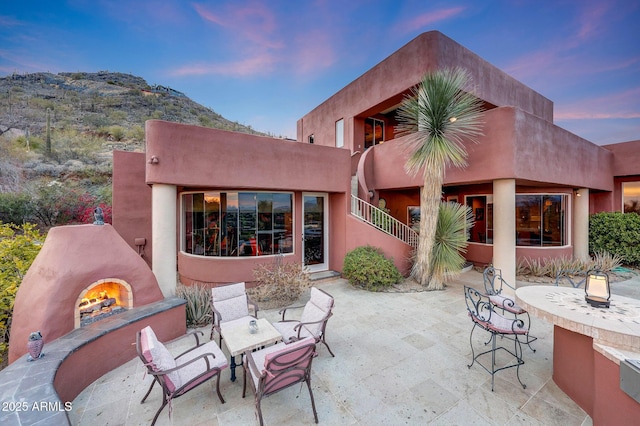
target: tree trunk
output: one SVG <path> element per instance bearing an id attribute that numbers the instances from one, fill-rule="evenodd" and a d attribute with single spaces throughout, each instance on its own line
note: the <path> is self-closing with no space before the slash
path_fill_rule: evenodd
<path id="1" fill-rule="evenodd" d="M 442 290 L 444 287 L 443 283 L 432 279 L 431 253 L 435 240 L 435 234 L 438 216 L 438 211 L 441 198 L 442 186 L 443 178 L 441 170 L 429 170 L 424 172 L 424 185 L 421 189 L 420 196 L 420 227 L 419 240 L 416 260 L 411 272 L 412 277 L 428 290 Z"/>

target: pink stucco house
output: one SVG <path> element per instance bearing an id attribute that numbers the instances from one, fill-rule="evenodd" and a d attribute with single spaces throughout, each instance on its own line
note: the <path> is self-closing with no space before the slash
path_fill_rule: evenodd
<path id="1" fill-rule="evenodd" d="M 144 259 L 151 265 L 165 296 L 175 292 L 176 272 L 182 282 L 222 283 L 253 280 L 253 271 L 257 264 L 271 262 L 281 253 L 286 261 L 302 262 L 312 271 L 341 270 L 345 254 L 353 248 L 368 244 L 381 247 L 404 273 L 409 269 L 408 259 L 415 237 L 411 228 L 416 220 L 421 177 L 412 178 L 404 172 L 405 155 L 401 138 L 395 137 L 395 109 L 427 71 L 445 67 L 464 67 L 473 75 L 477 95 L 486 106 L 484 134 L 479 144 L 468 146 L 468 168 L 447 170 L 443 198 L 470 205 L 476 218 L 466 258 L 477 265 L 492 263 L 502 269 L 506 280 L 514 283 L 517 259 L 523 257 L 588 256 L 588 215 L 600 211 L 622 211 L 625 200 L 640 198 L 637 192 L 640 182 L 640 140 L 600 147 L 553 124 L 553 102 L 513 78 L 439 32 L 423 33 L 329 98 L 297 121 L 297 141 L 269 138 L 154 120 L 146 123 L 146 153 L 114 152 L 113 195 L 113 226 L 131 246 L 144 252 Z M 375 206 L 394 218 L 385 218 Z"/>

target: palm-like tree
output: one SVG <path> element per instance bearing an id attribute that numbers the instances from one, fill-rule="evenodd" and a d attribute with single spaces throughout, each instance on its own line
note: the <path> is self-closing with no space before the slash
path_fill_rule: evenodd
<path id="1" fill-rule="evenodd" d="M 415 176 L 422 169 L 424 181 L 420 194 L 420 215 L 419 241 L 416 259 L 411 274 L 422 285 L 430 290 L 443 289 L 443 283 L 436 279 L 432 281 L 433 267 L 431 259 L 445 170 L 448 165 L 459 167 L 466 166 L 467 153 L 464 142 L 477 142 L 478 137 L 482 135 L 482 101 L 470 93 L 471 78 L 465 70 L 459 68 L 438 70 L 425 75 L 421 82 L 403 102 L 398 111 L 398 134 L 407 136 L 406 141 L 410 156 L 405 166 L 407 172 Z"/>

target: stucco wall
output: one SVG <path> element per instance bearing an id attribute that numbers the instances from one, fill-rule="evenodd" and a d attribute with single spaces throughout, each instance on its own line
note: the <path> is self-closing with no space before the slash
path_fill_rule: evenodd
<path id="1" fill-rule="evenodd" d="M 432 31 L 421 34 L 325 101 L 298 121 L 298 141 L 305 142 L 310 134 L 315 134 L 315 144 L 332 146 L 335 142 L 335 122 L 342 118 L 349 119 L 356 116 L 364 116 L 379 112 L 400 102 L 404 94 L 412 87 L 419 83 L 426 72 L 439 68 L 462 66 L 470 72 L 478 96 L 489 103 L 498 106 L 516 106 L 547 121 L 553 121 L 553 103 L 549 100 L 489 63 L 474 53 L 437 31 Z M 362 150 L 361 141 L 353 141 L 353 135 L 357 133 L 355 127 L 351 132 L 345 131 L 345 147 L 355 151 Z"/>
<path id="2" fill-rule="evenodd" d="M 144 238 L 146 242 L 143 258 L 147 264 L 151 267 L 152 251 L 151 239 L 152 235 L 151 222 L 151 188 L 145 182 L 145 153 L 114 151 L 113 156 L 112 201 L 112 218 L 113 226 L 120 235 L 132 248 L 137 250 L 135 243 L 136 238 Z"/>

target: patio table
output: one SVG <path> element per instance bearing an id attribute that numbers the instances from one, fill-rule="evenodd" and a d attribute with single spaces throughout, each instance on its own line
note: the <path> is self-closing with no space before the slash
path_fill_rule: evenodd
<path id="1" fill-rule="evenodd" d="M 609 308 L 591 306 L 585 302 L 585 289 L 535 285 L 518 288 L 516 292 L 517 302 L 533 315 L 547 320 L 554 325 L 553 338 L 553 379 L 556 384 L 592 417 L 594 424 L 602 423 L 624 424 L 630 412 L 637 419 L 640 415 L 640 404 L 623 392 L 620 387 L 619 363 L 627 359 L 640 358 L 640 300 L 616 295 L 611 296 Z"/>
<path id="2" fill-rule="evenodd" d="M 231 356 L 230 368 L 231 372 L 231 381 L 236 381 L 235 369 L 238 365 L 242 365 L 242 360 L 236 365 L 235 358 L 238 355 L 242 355 L 245 351 L 257 349 L 270 344 L 276 343 L 282 340 L 282 336 L 272 325 L 268 320 L 262 318 L 257 320 L 258 330 L 252 334 L 246 324 L 238 324 L 225 327 L 223 323 L 221 327 L 221 334 L 224 342 Z"/>

